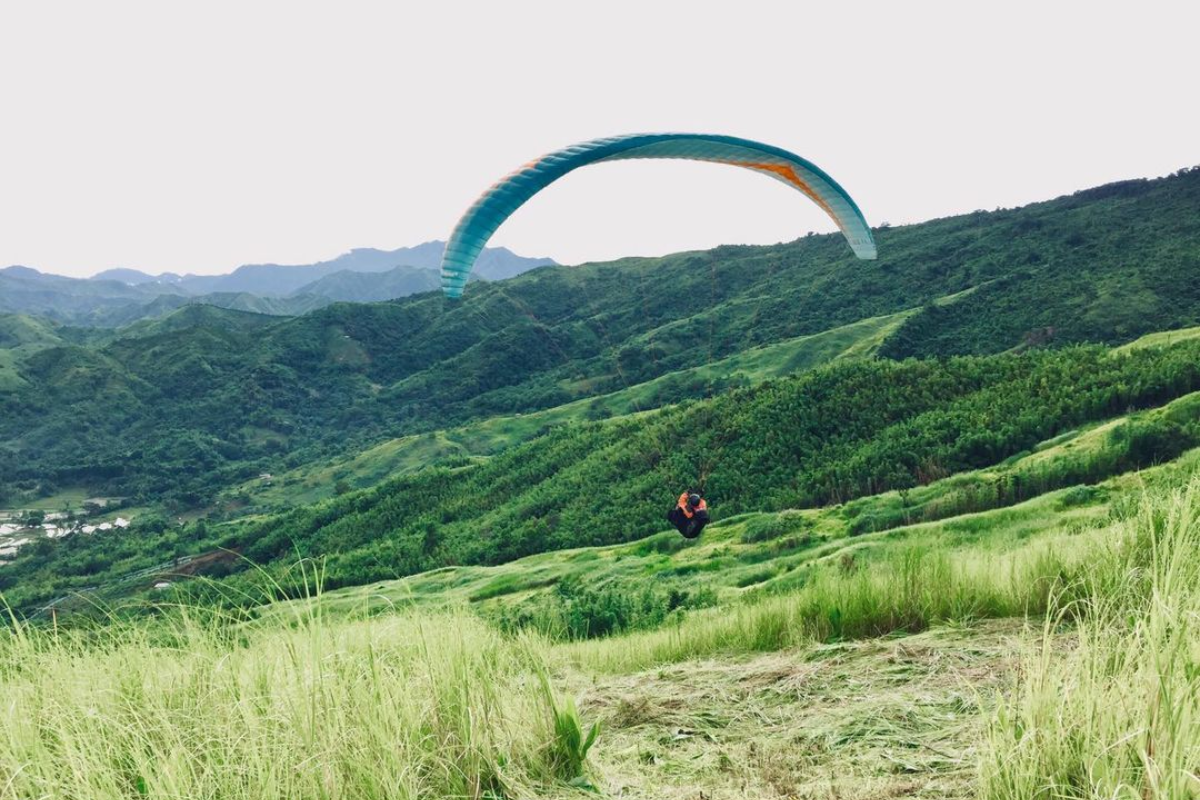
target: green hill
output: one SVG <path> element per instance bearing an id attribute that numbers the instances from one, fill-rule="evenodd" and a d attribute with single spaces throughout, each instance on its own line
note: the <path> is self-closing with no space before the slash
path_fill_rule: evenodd
<path id="1" fill-rule="evenodd" d="M 1122 343 L 1148 332 L 1200 324 L 1198 265 L 1200 172 L 1187 171 L 1166 179 L 1115 184 L 1019 209 L 985 212 L 878 231 L 881 259 L 856 263 L 837 237 L 815 236 L 773 247 L 737 247 L 571 268 L 543 268 L 502 283 L 474 285 L 464 301 L 450 305 L 434 292 L 384 304 L 334 305 L 266 328 L 252 337 L 198 327 L 190 334 L 143 344 L 128 338 L 92 347 L 129 403 L 124 409 L 76 395 L 50 401 L 57 389 L 38 361 L 13 360 L 0 405 L 0 446 L 13 455 L 0 477 L 6 483 L 46 480 L 182 506 L 204 505 L 223 490 L 264 472 L 280 473 L 323 457 L 349 454 L 397 437 L 462 426 L 501 415 L 526 414 L 625 390 L 749 350 L 921 308 L 877 348 L 882 356 L 997 352 L 1031 344 Z M 647 402 L 654 405 L 707 394 L 721 387 L 706 379 L 662 383 L 669 390 Z"/>
<path id="2" fill-rule="evenodd" d="M 276 315 L 248 310 L 224 307 L 202 303 L 193 303 L 182 307 L 162 317 L 138 321 L 117 330 L 111 335 L 111 339 L 149 339 L 173 332 L 194 329 L 224 328 L 245 332 L 252 332 L 279 322 Z"/>
<path id="3" fill-rule="evenodd" d="M 28 386 L 19 369 L 19 363 L 24 355 L 43 348 L 61 344 L 63 340 L 59 335 L 54 324 L 37 318 L 14 314 L 0 314 L 0 393 L 12 393 Z"/>
<path id="4" fill-rule="evenodd" d="M 839 505 L 850 512 L 842 535 L 861 535 L 908 524 L 1008 506 L 1059 489 L 1098 481 L 1175 458 L 1200 442 L 1194 392 L 1200 390 L 1200 342 L 1189 340 L 1170 346 L 1116 352 L 1097 346 L 925 361 L 850 360 L 701 400 L 602 421 L 564 423 L 482 460 L 447 459 L 394 477 L 373 489 L 348 493 L 285 513 L 181 528 L 160 523 L 21 555 L 0 574 L 8 602 L 24 608 L 164 562 L 164 556 L 198 554 L 219 546 L 283 575 L 297 556 L 320 557 L 328 587 L 364 584 L 455 564 L 495 564 L 542 552 L 640 539 L 664 529 L 663 513 L 679 490 L 700 480 L 720 517 Z M 55 366 L 90 381 L 97 366 L 88 361 Z M 1164 409 L 1114 423 L 1130 409 Z M 1055 457 L 1030 450 L 1053 439 Z M 423 455 L 441 457 L 436 436 Z M 227 349 L 227 343 L 213 340 L 212 350 Z M 1079 428 L 1108 422 L 1091 433 Z M 856 498 L 879 497 L 862 507 Z M 453 431 L 437 435 L 449 443 Z"/>
<path id="5" fill-rule="evenodd" d="M 724 514 L 824 505 L 895 489 L 908 489 L 938 477 L 995 464 L 1052 436 L 1132 407 L 1151 407 L 1200 388 L 1199 347 L 1182 345 L 1115 358 L 1100 350 L 1070 350 L 984 359 L 954 359 L 940 364 L 869 362 L 826 369 L 647 416 L 559 428 L 468 469 L 420 471 L 365 494 L 352 495 L 291 514 L 242 533 L 235 541 L 255 561 L 325 553 L 330 583 L 358 582 L 455 563 L 495 562 L 545 550 L 639 538 L 663 528 L 664 498 L 699 479 Z M 1149 425 L 1124 462 L 1073 477 L 1073 483 L 1175 456 L 1198 438 L 1194 420 Z"/>
<path id="6" fill-rule="evenodd" d="M 440 274 L 436 269 L 412 267 L 402 265 L 381 273 L 367 273 L 344 270 L 324 276 L 298 289 L 295 293 L 320 296 L 336 301 L 363 302 L 383 301 L 438 289 L 440 285 Z"/>
<path id="7" fill-rule="evenodd" d="M 438 282 L 437 267 L 445 243 L 432 240 L 416 247 L 385 251 L 369 248 L 354 249 L 331 260 L 304 265 L 246 264 L 225 275 L 184 275 L 165 273 L 155 276 L 131 268 L 106 269 L 87 279 L 48 274 L 25 266 L 0 267 L 0 312 L 35 315 L 74 325 L 114 328 L 161 316 L 192 302 L 282 316 L 302 314 L 336 300 L 379 300 L 434 288 Z M 480 278 L 498 281 L 553 262 L 549 259 L 521 257 L 504 248 L 483 248 L 476 267 Z"/>
<path id="8" fill-rule="evenodd" d="M 63 339 L 59 332 L 59 326 L 47 320 L 16 314 L 0 314 L 0 349 L 10 350 L 20 348 L 46 347 L 63 343 Z"/>
<path id="9" fill-rule="evenodd" d="M 611 619 L 554 620 L 573 637 L 584 638 L 661 623 L 669 610 L 667 600 L 674 592 L 676 608 L 728 604 L 759 593 L 783 593 L 801 586 L 814 568 L 852 558 L 860 567 L 914 546 L 950 551 L 977 546 L 998 554 L 1025 546 L 1028 540 L 1102 524 L 1113 509 L 1142 491 L 1146 483 L 1177 481 L 1194 472 L 1200 461 L 1200 448 L 1143 471 L 1135 478 L 1125 473 L 1131 463 L 1120 430 L 1159 416 L 1177 416 L 1194 423 L 1200 418 L 1200 394 L 1192 394 L 1150 413 L 1116 418 L 991 467 L 962 473 L 907 491 L 891 491 L 831 507 L 736 514 L 711 525 L 699 542 L 687 542 L 672 531 L 620 544 L 560 549 L 493 566 L 446 566 L 407 577 L 325 592 L 320 600 L 324 612 L 351 616 L 400 607 L 440 608 L 472 603 L 482 614 L 511 627 L 546 623 L 565 611 L 563 601 L 605 598 L 612 602 L 647 594 L 647 576 L 654 576 L 650 608 L 621 610 Z M 1094 463 L 1108 459 L 1117 462 L 1109 478 L 1095 481 Z M 293 612 L 287 603 L 271 606 L 268 613 L 286 616 Z M 1062 479 L 1039 485 L 1038 477 L 1054 474 Z M 696 576 L 704 575 L 702 591 L 697 589 Z M 1012 492 L 1024 479 L 1027 491 Z"/>
<path id="10" fill-rule="evenodd" d="M 554 426 L 633 414 L 659 407 L 674 400 L 796 373 L 830 362 L 871 358 L 890 332 L 900 325 L 910 312 L 864 320 L 824 332 L 749 349 L 723 359 L 673 373 L 606 394 L 526 414 L 498 415 L 458 427 L 393 439 L 345 457 L 315 461 L 273 476 L 269 482 L 256 477 L 235 489 L 258 507 L 294 506 L 328 498 L 342 481 L 357 489 L 372 486 L 389 477 L 429 466 L 439 460 L 485 457 L 542 434 Z"/>

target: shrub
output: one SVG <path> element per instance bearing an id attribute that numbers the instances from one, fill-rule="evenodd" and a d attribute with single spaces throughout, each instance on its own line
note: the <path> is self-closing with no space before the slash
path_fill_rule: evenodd
<path id="1" fill-rule="evenodd" d="M 1105 494 L 1104 490 L 1098 487 L 1090 485 L 1081 485 L 1066 490 L 1059 500 L 1059 507 L 1064 508 L 1086 505 L 1102 499 Z"/>
<path id="2" fill-rule="evenodd" d="M 786 510 L 775 514 L 764 514 L 753 517 L 746 522 L 740 540 L 745 543 L 757 543 L 781 538 L 785 536 L 810 529 L 814 523 L 800 511 L 792 510 Z"/>

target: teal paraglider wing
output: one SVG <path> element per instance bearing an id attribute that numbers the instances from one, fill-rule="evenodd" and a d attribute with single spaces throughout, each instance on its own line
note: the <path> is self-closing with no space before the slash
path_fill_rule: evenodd
<path id="1" fill-rule="evenodd" d="M 461 295 L 475 261 L 492 235 L 509 216 L 538 192 L 564 175 L 583 166 L 606 161 L 643 158 L 696 160 L 727 164 L 757 171 L 781 181 L 807 196 L 834 220 L 857 256 L 864 259 L 875 259 L 876 248 L 869 226 L 853 199 L 829 176 L 809 161 L 780 148 L 731 136 L 696 134 L 661 133 L 657 134 L 636 134 L 604 138 L 578 144 L 548 154 L 528 163 L 491 186 L 459 220 L 446 246 L 441 269 L 443 290 L 448 297 L 455 298 Z"/>

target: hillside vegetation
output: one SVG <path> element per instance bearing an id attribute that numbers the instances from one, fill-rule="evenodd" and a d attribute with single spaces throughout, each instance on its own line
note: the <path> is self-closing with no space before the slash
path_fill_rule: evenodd
<path id="1" fill-rule="evenodd" d="M 569 547 L 630 541 L 664 530 L 664 514 L 679 490 L 700 478 L 719 516 L 838 504 L 852 518 L 841 534 L 857 534 L 1010 505 L 1055 489 L 1088 483 L 1174 458 L 1200 442 L 1195 400 L 1185 396 L 1200 389 L 1200 341 L 1191 340 L 1167 347 L 1144 347 L 1118 353 L 1097 346 L 934 361 L 850 361 L 651 413 L 560 426 L 478 462 L 447 462 L 402 474 L 371 490 L 352 492 L 284 513 L 246 517 L 227 524 L 168 525 L 162 518 L 99 538 L 76 537 L 26 550 L 0 572 L 0 585 L 10 602 L 27 610 L 68 593 L 221 545 L 251 562 L 284 572 L 297 556 L 326 557 L 325 582 L 330 587 L 368 583 L 452 564 L 488 564 Z M 860 506 L 852 500 L 893 490 L 901 500 Z M 1003 471 L 972 479 L 960 474 L 1015 458 Z M 1021 455 L 1058 435 L 1066 440 L 1052 451 Z M 925 486 L 943 478 L 956 490 L 945 494 Z M 1133 409 L 1165 406 L 1161 410 L 1114 421 Z M 1078 427 L 1105 421 L 1109 424 L 1084 435 Z"/>
<path id="2" fill-rule="evenodd" d="M 534 412 L 624 389 L 758 347 L 919 308 L 879 348 L 883 356 L 985 354 L 1034 345 L 1095 341 L 1118 344 L 1149 332 L 1200 324 L 1198 264 L 1200 172 L 1187 171 L 1167 179 L 1120 183 L 1017 209 L 983 212 L 878 232 L 881 258 L 857 263 L 836 236 L 815 236 L 773 247 L 737 247 L 580 267 L 539 269 L 503 283 L 474 285 L 464 301 L 450 305 L 434 292 L 380 305 L 335 305 L 243 336 L 214 325 L 100 344 L 56 346 L 13 360 L 0 402 L 0 444 L 7 453 L 0 482 L 47 491 L 66 485 L 181 507 L 204 506 L 219 492 L 265 471 L 273 473 L 400 436 L 463 425 L 498 415 Z M 711 393 L 711 384 L 680 383 L 660 403 Z"/>
<path id="3" fill-rule="evenodd" d="M 748 349 L 723 359 L 688 368 L 608 393 L 539 411 L 489 417 L 463 426 L 390 440 L 349 456 L 311 462 L 273 477 L 268 483 L 256 478 L 236 488 L 237 493 L 250 498 L 255 507 L 268 509 L 305 504 L 332 496 L 340 484 L 363 489 L 396 475 L 426 467 L 439 461 L 452 461 L 493 455 L 509 447 L 542 435 L 554 426 L 623 416 L 653 410 L 675 399 L 756 383 L 808 370 L 827 363 L 870 358 L 910 312 L 873 318 L 815 334 Z"/>
<path id="4" fill-rule="evenodd" d="M 260 562 L 293 554 L 330 554 L 329 580 L 336 584 L 388 577 L 451 563 L 494 562 L 551 549 L 639 538 L 660 529 L 671 490 L 702 478 L 710 498 L 727 514 L 829 504 L 893 489 L 907 489 L 934 478 L 994 464 L 1062 431 L 1136 407 L 1154 406 L 1200 388 L 1199 348 L 1183 346 L 1115 357 L 1102 350 L 1065 350 L 997 358 L 897 364 L 873 362 L 823 370 L 644 417 L 564 428 L 468 469 L 424 470 L 368 493 L 348 496 L 250 528 L 235 540 L 248 556 Z M 1118 472 L 1174 456 L 1197 440 L 1194 415 L 1146 425 L 1135 435 L 1129 460 L 1109 468 Z M 1104 475 L 1073 475 L 1072 483 Z"/>

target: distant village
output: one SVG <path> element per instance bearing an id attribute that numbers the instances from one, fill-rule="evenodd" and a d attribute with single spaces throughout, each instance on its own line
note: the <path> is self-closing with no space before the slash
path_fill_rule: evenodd
<path id="1" fill-rule="evenodd" d="M 76 534 L 89 535 L 128 527 L 131 523 L 129 518 L 118 516 L 110 521 L 90 522 L 68 511 L 51 512 L 35 511 L 9 511 L 0 513 L 0 565 L 7 563 L 17 554 L 20 548 L 33 542 L 40 538 L 57 539 Z M 84 506 L 97 510 L 103 507 L 103 503 L 90 502 Z"/>

